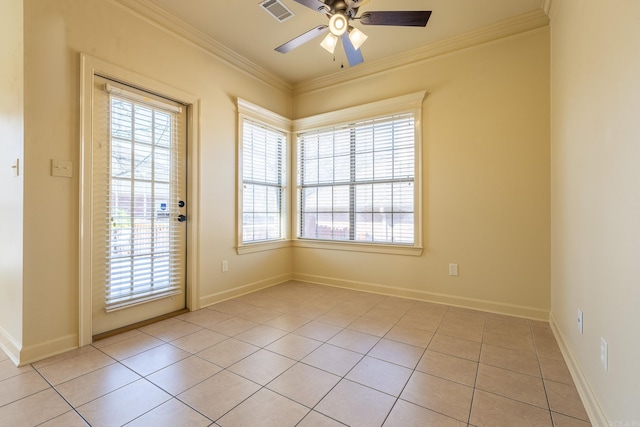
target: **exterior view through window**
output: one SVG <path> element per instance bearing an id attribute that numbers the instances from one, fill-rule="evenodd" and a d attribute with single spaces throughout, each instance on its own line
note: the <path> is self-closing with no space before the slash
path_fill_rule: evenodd
<path id="1" fill-rule="evenodd" d="M 287 136 L 284 132 L 251 120 L 244 118 L 242 125 L 242 243 L 255 243 L 283 239 L 285 235 L 285 226 L 283 214 L 286 197 L 286 174 L 285 165 Z"/>
<path id="2" fill-rule="evenodd" d="M 299 238 L 306 239 L 409 245 L 414 245 L 415 120 L 413 112 L 368 120 L 348 125 L 304 132 L 297 134 L 297 186 L 299 205 Z"/>
<path id="3" fill-rule="evenodd" d="M 180 225 L 176 220 L 178 208 L 177 179 L 176 175 L 177 151 L 174 147 L 174 113 L 112 95 L 110 99 L 110 145 L 109 172 L 110 176 L 108 204 L 109 229 L 107 264 L 106 306 L 108 310 L 145 300 L 179 292 L 182 279 L 180 240 L 176 236 Z"/>

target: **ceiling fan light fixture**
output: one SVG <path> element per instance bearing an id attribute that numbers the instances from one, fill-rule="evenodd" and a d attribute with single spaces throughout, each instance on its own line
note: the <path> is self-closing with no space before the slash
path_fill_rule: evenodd
<path id="1" fill-rule="evenodd" d="M 334 35 L 339 37 L 347 31 L 348 25 L 348 20 L 345 15 L 340 13 L 336 13 L 330 18 L 329 25 L 330 32 Z"/>
<path id="2" fill-rule="evenodd" d="M 354 49 L 358 50 L 364 43 L 367 40 L 368 36 L 358 29 L 352 27 L 349 32 L 349 38 L 354 48 Z"/>
<path id="3" fill-rule="evenodd" d="M 338 42 L 338 37 L 330 32 L 326 36 L 321 43 L 321 46 L 330 53 L 333 54 L 335 51 L 336 46 Z"/>

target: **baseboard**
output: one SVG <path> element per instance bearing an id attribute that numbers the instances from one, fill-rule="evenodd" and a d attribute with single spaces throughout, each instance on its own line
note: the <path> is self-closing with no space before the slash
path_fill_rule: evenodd
<path id="1" fill-rule="evenodd" d="M 20 343 L 15 340 L 4 328 L 0 327 L 0 349 L 6 353 L 8 357 L 12 360 L 14 364 L 19 365 L 20 359 L 20 350 L 21 348 Z"/>
<path id="2" fill-rule="evenodd" d="M 23 348 L 20 355 L 20 366 L 38 361 L 59 354 L 72 350 L 77 349 L 79 345 L 78 334 L 70 334 L 59 338 Z"/>
<path id="3" fill-rule="evenodd" d="M 418 300 L 472 309 L 524 318 L 544 321 L 548 321 L 548 311 L 538 308 L 507 304 L 478 299 L 460 297 L 451 295 L 441 294 L 404 288 L 394 287 L 384 285 L 340 279 L 316 275 L 293 273 L 293 279 L 305 282 L 368 292 L 385 295 Z"/>
<path id="4" fill-rule="evenodd" d="M 262 280 L 252 283 L 236 287 L 231 289 L 216 293 L 207 295 L 200 298 L 200 307 L 203 308 L 229 299 L 237 297 L 266 288 L 292 280 L 292 274 L 287 273 Z"/>
<path id="5" fill-rule="evenodd" d="M 599 403 L 597 398 L 581 368 L 573 352 L 567 343 L 562 334 L 552 313 L 551 312 L 549 322 L 552 330 L 572 377 L 591 423 L 595 427 L 604 427 L 610 425 L 606 416 Z"/>

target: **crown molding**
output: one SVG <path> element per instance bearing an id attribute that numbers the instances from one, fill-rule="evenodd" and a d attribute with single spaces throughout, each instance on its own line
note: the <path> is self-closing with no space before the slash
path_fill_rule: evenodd
<path id="1" fill-rule="evenodd" d="M 315 79 L 293 84 L 244 57 L 178 18 L 165 9 L 154 4 L 147 0 L 110 0 L 139 18 L 163 30 L 175 35 L 213 55 L 218 59 L 237 70 L 277 89 L 296 95 L 308 93 L 339 85 L 378 74 L 467 48 L 544 27 L 549 25 L 548 13 L 551 8 L 552 0 L 543 0 L 540 9 L 459 35 L 436 42 L 414 50 L 376 61 L 368 62 L 357 67 L 346 69 Z"/>
<path id="2" fill-rule="evenodd" d="M 249 76 L 268 84 L 277 89 L 288 92 L 292 92 L 293 86 L 283 79 L 235 52 L 214 39 L 178 18 L 165 9 L 145 0 L 111 0 L 139 18 L 161 29 L 177 36 L 213 55 L 230 66 Z"/>
<path id="3" fill-rule="evenodd" d="M 395 69 L 467 48 L 548 26 L 549 19 L 543 8 L 459 35 L 445 39 L 411 51 L 373 62 L 368 62 L 362 65 L 315 79 L 296 84 L 293 88 L 294 96 L 321 90 L 326 88 L 349 83 L 354 80 L 363 78 L 386 72 Z M 551 0 L 543 0 L 550 3 Z"/>

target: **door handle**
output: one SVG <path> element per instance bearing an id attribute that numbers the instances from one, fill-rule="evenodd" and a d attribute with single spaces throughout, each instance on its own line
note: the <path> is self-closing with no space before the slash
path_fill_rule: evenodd
<path id="1" fill-rule="evenodd" d="M 180 214 L 179 216 L 178 214 L 177 221 L 180 222 L 185 222 L 187 218 L 186 215 Z"/>

